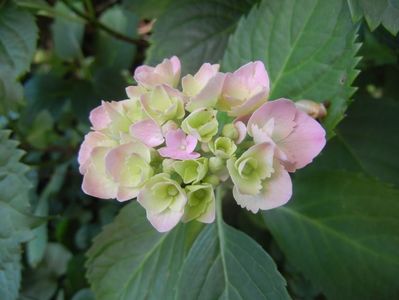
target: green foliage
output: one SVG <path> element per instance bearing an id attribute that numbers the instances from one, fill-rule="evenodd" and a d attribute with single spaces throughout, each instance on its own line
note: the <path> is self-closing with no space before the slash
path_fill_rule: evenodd
<path id="1" fill-rule="evenodd" d="M 57 2 L 55 9 L 63 14 L 73 17 L 76 19 L 66 19 L 65 17 L 56 17 L 54 22 L 52 26 L 52 33 L 54 45 L 54 50 L 56 54 L 62 59 L 67 60 L 71 60 L 76 58 L 80 58 L 83 56 L 82 52 L 81 47 L 84 31 L 84 21 L 76 18 L 77 15 L 69 9 L 66 5 L 61 2 Z M 75 5 L 76 9 L 80 9 L 83 7 L 80 5 Z"/>
<path id="2" fill-rule="evenodd" d="M 144 209 L 135 202 L 124 207 L 111 225 L 107 226 L 101 234 L 97 236 L 92 247 L 87 254 L 89 258 L 87 263 L 88 271 L 87 275 L 97 299 L 172 299 L 174 292 L 173 288 L 177 282 L 179 271 L 189 248 L 199 229 L 198 224 L 194 223 L 187 225 L 182 225 L 167 234 L 160 234 L 149 224 L 146 218 Z"/>
<path id="3" fill-rule="evenodd" d="M 17 148 L 17 142 L 9 139 L 10 131 L 0 131 L 0 233 L 0 299 L 17 299 L 21 278 L 21 267 L 20 263 L 21 255 L 21 243 L 28 241 L 32 236 L 31 228 L 38 221 L 30 214 L 29 195 L 31 184 L 26 176 L 28 167 L 20 162 L 23 152 Z"/>
<path id="4" fill-rule="evenodd" d="M 207 0 L 203 1 L 193 0 L 188 1 L 177 1 L 175 5 L 170 5 L 163 15 L 157 20 L 151 40 L 151 45 L 148 51 L 147 63 L 152 64 L 159 63 L 164 58 L 176 55 L 181 59 L 183 67 L 182 73 L 195 72 L 203 62 L 218 63 L 222 57 L 226 46 L 229 35 L 234 31 L 240 17 L 247 12 L 256 1 L 252 0 L 235 0 L 231 1 L 219 0 Z"/>
<path id="5" fill-rule="evenodd" d="M 251 60 L 260 60 L 264 62 L 268 71 L 271 82 L 270 100 L 288 96 L 292 100 L 309 99 L 320 102 L 330 102 L 329 112 L 324 122 L 324 126 L 330 135 L 338 122 L 342 119 L 350 97 L 355 90 L 350 86 L 357 73 L 354 68 L 359 60 L 354 56 L 360 45 L 355 43 L 356 33 L 356 27 L 352 23 L 344 0 L 326 2 L 321 0 L 302 1 L 301 6 L 295 0 L 271 1 L 264 0 L 259 7 L 254 7 L 249 15 L 241 20 L 235 33 L 230 39 L 222 65 L 225 70 L 232 70 Z"/>
<path id="6" fill-rule="evenodd" d="M 278 272 L 273 261 L 259 245 L 248 236 L 219 220 L 216 224 L 208 225 L 200 234 L 192 247 L 182 267 L 180 278 L 177 288 L 177 299 L 273 299 L 290 299 L 285 288 L 285 281 Z"/>
<path id="7" fill-rule="evenodd" d="M 112 67 L 119 69 L 128 68 L 132 63 L 135 55 L 136 49 L 135 45 L 130 44 L 127 42 L 119 40 L 112 36 L 108 33 L 100 31 L 98 34 L 97 49 L 97 63 L 102 66 Z M 137 33 L 138 19 L 136 15 L 120 6 L 114 6 L 104 12 L 99 19 L 103 24 L 107 25 L 114 30 L 132 38 L 137 38 Z"/>
<path id="8" fill-rule="evenodd" d="M 0 129 L 0 155 L 0 299 L 188 299 L 396 299 L 399 293 L 396 276 L 399 272 L 399 179 L 398 101 L 399 55 L 399 4 L 397 0 L 147 0 L 96 1 L 90 0 L 0 0 Z M 172 55 L 178 55 L 183 64 L 183 74 L 196 71 L 203 62 L 221 63 L 223 71 L 231 71 L 252 60 L 264 61 L 271 80 L 270 99 L 285 97 L 295 100 L 308 99 L 325 103 L 328 109 L 327 117 L 321 120 L 331 138 L 323 152 L 311 165 L 293 175 L 294 197 L 283 207 L 255 215 L 239 208 L 228 192 L 223 201 L 223 221 L 219 212 L 215 224 L 203 225 L 196 222 L 180 225 L 169 233 L 159 234 L 151 226 L 139 204 L 100 200 L 85 195 L 81 190 L 82 178 L 78 171 L 76 155 L 84 135 L 89 130 L 88 113 L 103 100 L 121 100 L 126 98 L 125 87 L 133 82 L 132 72 L 145 61 L 153 65 Z M 219 131 L 233 118 L 218 112 Z"/>
<path id="9" fill-rule="evenodd" d="M 371 30 L 375 29 L 381 24 L 386 28 L 394 35 L 398 34 L 399 28 L 399 1 L 395 0 L 377 0 L 379 1 L 371 0 L 347 0 L 353 19 L 357 21 L 363 17 L 365 18 Z"/>
<path id="10" fill-rule="evenodd" d="M 32 57 L 36 48 L 36 41 L 38 33 L 38 30 L 33 16 L 24 10 L 18 8 L 9 1 L 0 9 L 0 24 L 2 25 L 0 31 L 0 39 L 1 43 L 0 52 L 0 65 L 2 70 L 6 69 L 7 70 L 16 77 L 21 75 L 28 71 Z"/>

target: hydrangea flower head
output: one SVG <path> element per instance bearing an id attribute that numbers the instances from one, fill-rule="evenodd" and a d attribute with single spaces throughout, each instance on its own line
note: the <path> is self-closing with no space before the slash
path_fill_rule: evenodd
<path id="1" fill-rule="evenodd" d="M 78 157 L 79 171 L 84 175 L 82 188 L 85 193 L 99 198 L 123 201 L 136 199 L 146 211 L 148 220 L 160 232 L 169 231 L 180 222 L 197 221 L 210 224 L 215 218 L 215 187 L 230 181 L 233 185 L 232 193 L 238 205 L 255 213 L 261 210 L 271 209 L 286 204 L 292 196 L 292 182 L 289 174 L 307 165 L 320 153 L 326 142 L 324 128 L 314 119 L 321 106 L 309 100 L 303 100 L 297 104 L 287 99 L 269 100 L 270 79 L 261 61 L 250 62 L 232 73 L 220 73 L 219 65 L 203 64 L 196 74 L 186 74 L 180 82 L 181 65 L 178 57 L 173 57 L 156 66 L 139 66 L 133 74 L 137 84 L 126 88 L 128 99 L 121 101 L 103 101 L 100 106 L 92 110 L 89 117 L 93 130 L 87 134 L 81 146 Z"/>

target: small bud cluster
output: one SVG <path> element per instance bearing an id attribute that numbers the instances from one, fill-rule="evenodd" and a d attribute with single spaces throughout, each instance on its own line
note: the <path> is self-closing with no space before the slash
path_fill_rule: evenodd
<path id="1" fill-rule="evenodd" d="M 280 99 L 268 102 L 269 88 L 269 79 L 263 63 L 259 61 L 248 63 L 232 73 L 220 73 L 218 65 L 203 64 L 195 75 L 186 75 L 180 80 L 181 63 L 177 57 L 171 57 L 155 67 L 141 66 L 136 69 L 134 75 L 137 85 L 126 87 L 128 100 L 104 102 L 90 113 L 92 131 L 86 135 L 78 156 L 80 171 L 84 176 L 82 188 L 85 193 L 99 198 L 123 201 L 135 198 L 146 210 L 149 221 L 160 232 L 169 231 L 181 221 L 186 222 L 193 220 L 211 224 L 215 218 L 215 187 L 230 179 L 234 185 L 233 195 L 239 205 L 255 213 L 260 209 L 269 209 L 283 205 L 290 199 L 292 192 L 291 180 L 288 173 L 305 166 L 321 151 L 325 144 L 325 132 L 319 123 L 305 113 L 290 100 Z"/>

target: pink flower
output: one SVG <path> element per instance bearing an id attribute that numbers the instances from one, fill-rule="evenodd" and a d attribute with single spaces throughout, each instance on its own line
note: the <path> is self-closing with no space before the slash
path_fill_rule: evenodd
<path id="1" fill-rule="evenodd" d="M 146 119 L 138 122 L 130 126 L 130 133 L 132 137 L 140 141 L 149 147 L 155 147 L 161 145 L 164 141 L 162 133 L 161 128 L 154 120 L 150 119 Z"/>
<path id="2" fill-rule="evenodd" d="M 325 136 L 325 131 L 319 123 L 297 108 L 291 100 L 281 98 L 264 104 L 253 113 L 248 122 L 247 126 L 248 132 L 254 139 L 255 143 L 262 143 L 267 142 L 276 146 L 275 155 L 282 163 L 289 172 L 293 172 L 297 169 L 304 167 L 312 161 L 314 157 L 318 155 L 325 145 L 326 141 Z"/>
<path id="3" fill-rule="evenodd" d="M 191 97 L 190 101 L 186 104 L 186 109 L 191 112 L 199 108 L 213 107 L 218 101 L 221 95 L 225 74 L 218 72 L 220 66 L 217 64 L 212 65 L 208 63 L 204 63 L 199 70 L 194 76 L 189 74 L 182 78 L 182 85 L 183 91 L 187 96 Z"/>
<path id="4" fill-rule="evenodd" d="M 186 136 L 184 132 L 180 129 L 176 130 L 170 130 L 166 135 L 166 147 L 163 147 L 158 150 L 161 156 L 170 158 L 175 159 L 184 160 L 195 159 L 200 157 L 200 153 L 193 152 L 197 144 L 197 140 L 194 136 L 190 135 Z"/>
<path id="5" fill-rule="evenodd" d="M 241 67 L 233 73 L 227 73 L 224 82 L 222 97 L 218 104 L 221 109 L 228 112 L 229 115 L 239 117 L 247 115 L 251 113 L 264 103 L 266 103 L 269 92 L 269 78 L 263 63 L 260 61 L 254 61 L 256 62 L 251 62 Z"/>
<path id="6" fill-rule="evenodd" d="M 100 132 L 93 131 L 87 134 L 82 144 L 81 144 L 78 156 L 79 170 L 81 174 L 84 174 L 87 170 L 88 165 L 90 161 L 93 149 L 97 147 L 112 147 L 117 145 L 116 141 L 110 138 L 106 135 Z"/>
<path id="7" fill-rule="evenodd" d="M 148 89 L 151 89 L 157 85 L 162 84 L 166 84 L 173 87 L 177 86 L 180 78 L 181 66 L 180 61 L 175 55 L 169 59 L 164 59 L 163 62 L 154 67 L 149 66 L 145 65 L 138 67 L 135 71 L 134 75 L 134 79 L 142 86 Z"/>

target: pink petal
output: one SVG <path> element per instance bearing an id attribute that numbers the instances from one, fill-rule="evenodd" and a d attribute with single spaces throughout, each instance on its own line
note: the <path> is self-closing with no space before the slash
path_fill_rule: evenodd
<path id="1" fill-rule="evenodd" d="M 116 183 L 106 174 L 105 167 L 105 157 L 109 151 L 109 148 L 103 147 L 98 147 L 93 150 L 91 156 L 92 156 L 92 160 L 88 167 L 83 179 L 82 190 L 87 194 L 98 198 L 107 199 L 116 198 L 118 187 Z"/>
<path id="2" fill-rule="evenodd" d="M 292 195 L 292 184 L 291 179 L 288 173 L 285 169 L 280 166 L 275 166 L 276 171 L 269 180 L 265 180 L 263 184 L 263 188 L 259 194 L 254 196 L 250 195 L 241 194 L 235 186 L 233 190 L 233 195 L 237 202 L 241 207 L 246 208 L 254 213 L 257 213 L 259 209 L 266 210 L 278 207 L 283 205 L 288 202 Z"/>
<path id="3" fill-rule="evenodd" d="M 214 106 L 217 102 L 221 95 L 224 81 L 225 75 L 221 73 L 217 73 L 214 77 L 212 77 L 198 94 L 192 98 L 190 102 L 187 105 L 187 109 L 190 111 L 201 108 L 210 107 Z"/>
<path id="4" fill-rule="evenodd" d="M 103 106 L 104 105 L 102 105 L 95 108 L 90 112 L 89 119 L 91 123 L 94 130 L 101 130 L 106 128 L 111 121 L 111 120 L 108 115 Z"/>
<path id="5" fill-rule="evenodd" d="M 241 121 L 238 121 L 234 123 L 234 125 L 238 132 L 238 137 L 235 142 L 238 144 L 240 144 L 245 138 L 247 133 L 247 129 L 245 124 Z"/>
<path id="6" fill-rule="evenodd" d="M 180 220 L 183 215 L 183 211 L 179 212 L 176 212 L 169 209 L 167 209 L 161 213 L 157 214 L 153 214 L 149 211 L 147 211 L 147 218 L 157 231 L 162 232 L 166 232 L 170 230 L 178 224 Z"/>
<path id="7" fill-rule="evenodd" d="M 147 119 L 138 122 L 130 126 L 130 133 L 132 137 L 137 139 L 149 147 L 155 147 L 161 145 L 164 141 L 164 140 L 160 126 L 154 121 L 151 119 Z"/>
<path id="8" fill-rule="evenodd" d="M 100 132 L 88 132 L 90 133 L 86 134 L 85 138 L 82 144 L 81 144 L 78 156 L 79 170 L 82 175 L 86 172 L 87 166 L 90 161 L 91 153 L 94 148 L 99 146 L 110 147 L 115 145 L 114 141 L 104 134 Z"/>
<path id="9" fill-rule="evenodd" d="M 266 89 L 262 89 L 262 90 L 245 101 L 240 105 L 234 106 L 229 113 L 229 115 L 234 116 L 245 116 L 252 113 L 267 101 L 268 92 Z"/>
<path id="10" fill-rule="evenodd" d="M 172 64 L 172 69 L 174 74 L 180 74 L 181 66 L 181 64 L 179 58 L 176 56 L 174 56 L 170 58 L 171 66 Z"/>
<path id="11" fill-rule="evenodd" d="M 256 124 L 261 129 L 269 120 L 273 118 L 274 120 L 273 140 L 276 142 L 288 136 L 292 131 L 295 125 L 296 124 L 294 120 L 296 115 L 297 110 L 293 102 L 289 100 L 285 99 L 277 99 L 279 100 L 270 101 L 264 104 L 255 111 L 250 118 L 247 125 L 248 131 L 251 135 L 251 129 L 253 124 Z"/>
<path id="12" fill-rule="evenodd" d="M 158 150 L 159 154 L 163 157 L 165 157 L 180 160 L 188 160 L 195 159 L 200 157 L 200 154 L 195 152 L 188 153 L 186 151 L 173 148 L 163 147 Z"/>
<path id="13" fill-rule="evenodd" d="M 136 198 L 139 193 L 139 190 L 137 189 L 126 187 L 121 187 L 121 185 L 118 189 L 117 195 L 116 199 L 121 202 L 122 202 Z"/>
<path id="14" fill-rule="evenodd" d="M 204 63 L 200 68 L 196 74 L 193 76 L 201 83 L 199 84 L 205 85 L 212 77 L 216 75 L 219 69 L 219 65 L 218 64 L 214 64 L 212 65 L 209 63 Z"/>
<path id="15" fill-rule="evenodd" d="M 197 138 L 191 135 L 188 135 L 186 138 L 186 152 L 190 153 L 193 152 L 198 142 Z"/>
<path id="16" fill-rule="evenodd" d="M 256 62 L 251 62 L 241 67 L 236 71 L 235 70 L 234 75 L 237 75 L 243 78 L 249 78 L 253 80 L 256 84 L 256 85 L 260 85 L 264 87 L 268 90 L 269 90 L 269 78 L 264 65 L 263 62 L 259 61 L 254 61 Z"/>
<path id="17" fill-rule="evenodd" d="M 324 147 L 326 143 L 325 135 L 325 131 L 321 125 L 315 120 L 302 111 L 298 110 L 296 116 L 295 121 L 297 125 L 291 134 L 283 140 L 277 143 L 280 150 L 284 152 L 287 156 L 289 163 L 285 164 L 288 171 L 292 172 L 305 166 L 311 162 L 321 151 Z"/>
<path id="18" fill-rule="evenodd" d="M 177 150 L 181 146 L 185 144 L 186 134 L 180 129 L 176 130 L 170 130 L 166 135 L 166 146 L 172 148 L 176 148 Z"/>

